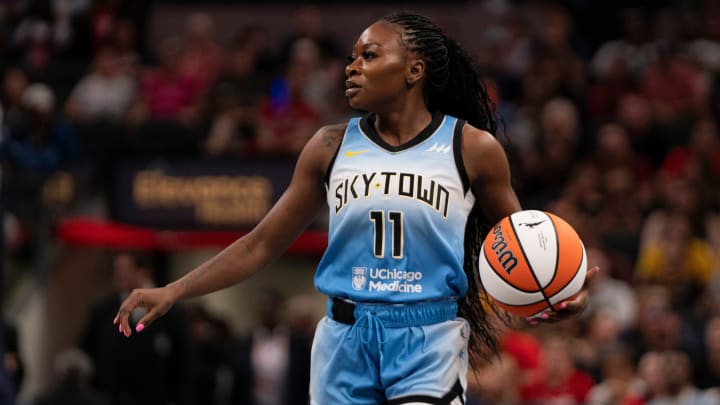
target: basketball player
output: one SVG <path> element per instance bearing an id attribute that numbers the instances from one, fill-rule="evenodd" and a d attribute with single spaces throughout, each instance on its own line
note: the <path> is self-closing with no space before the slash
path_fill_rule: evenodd
<path id="1" fill-rule="evenodd" d="M 466 52 L 427 18 L 411 13 L 397 13 L 385 17 L 365 29 L 354 46 L 346 71 L 346 95 L 352 108 L 369 112 L 362 118 L 320 129 L 304 147 L 288 189 L 262 221 L 252 231 L 180 279 L 162 288 L 135 290 L 122 305 L 115 320 L 123 334 L 130 336 L 129 312 L 138 305 L 150 311 L 134 328 L 138 333 L 180 299 L 212 292 L 246 279 L 278 257 L 321 211 L 330 209 L 329 245 L 314 276 L 317 289 L 328 296 L 328 315 L 318 324 L 312 353 L 310 398 L 312 404 L 464 404 L 468 359 L 474 355 L 498 351 L 487 308 L 483 306 L 474 264 L 484 232 L 501 218 L 522 209 L 511 186 L 508 163 L 502 146 L 492 135 L 497 126 L 488 96 Z M 564 305 L 564 309 L 544 316 L 549 320 L 561 319 L 583 310 L 588 303 L 585 291 Z"/>

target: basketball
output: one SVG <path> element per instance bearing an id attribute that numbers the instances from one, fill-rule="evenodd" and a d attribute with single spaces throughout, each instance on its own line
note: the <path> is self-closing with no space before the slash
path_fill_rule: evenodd
<path id="1" fill-rule="evenodd" d="M 493 300 L 502 308 L 521 316 L 533 316 L 549 309 L 558 309 L 555 305 L 576 295 L 583 286 L 587 270 L 587 260 L 584 246 L 576 231 L 563 219 L 551 213 L 535 210 L 524 210 L 512 214 L 504 218 L 492 228 L 484 240 L 478 262 L 478 270 L 483 287 Z"/>

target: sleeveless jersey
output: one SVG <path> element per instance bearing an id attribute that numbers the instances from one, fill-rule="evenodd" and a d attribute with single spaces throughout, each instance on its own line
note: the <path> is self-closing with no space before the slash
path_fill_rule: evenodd
<path id="1" fill-rule="evenodd" d="M 319 264 L 315 277 L 315 288 L 328 296 L 345 298 L 359 302 L 376 302 L 399 303 L 463 297 L 467 289 L 467 279 L 463 270 L 465 225 L 474 200 L 462 160 L 460 144 L 463 121 L 441 114 L 434 114 L 431 124 L 412 140 L 398 147 L 387 144 L 378 135 L 373 124 L 374 115 L 350 119 L 338 152 L 330 168 L 326 184 L 329 219 L 328 247 Z"/>

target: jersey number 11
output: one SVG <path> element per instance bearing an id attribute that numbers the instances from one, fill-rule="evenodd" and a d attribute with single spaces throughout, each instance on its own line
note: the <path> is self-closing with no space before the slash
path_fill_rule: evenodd
<path id="1" fill-rule="evenodd" d="M 403 256 L 403 216 L 401 211 L 387 211 L 388 220 L 392 227 L 392 249 L 392 258 L 400 260 Z M 384 258 L 385 254 L 385 211 L 375 210 L 369 213 L 370 220 L 373 222 L 374 232 L 374 255 L 379 258 Z"/>

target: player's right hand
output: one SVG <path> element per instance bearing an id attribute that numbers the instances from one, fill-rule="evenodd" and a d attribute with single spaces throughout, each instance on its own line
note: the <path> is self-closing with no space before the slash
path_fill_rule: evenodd
<path id="1" fill-rule="evenodd" d="M 118 331 L 128 337 L 133 333 L 129 321 L 130 312 L 139 307 L 147 309 L 147 314 L 140 319 L 135 328 L 135 332 L 140 332 L 156 319 L 168 312 L 173 305 L 175 300 L 168 286 L 163 287 L 144 289 L 134 289 L 121 305 L 113 322 L 118 327 Z"/>

